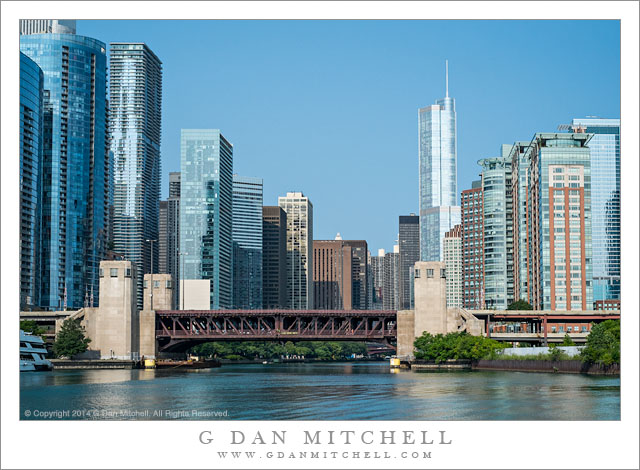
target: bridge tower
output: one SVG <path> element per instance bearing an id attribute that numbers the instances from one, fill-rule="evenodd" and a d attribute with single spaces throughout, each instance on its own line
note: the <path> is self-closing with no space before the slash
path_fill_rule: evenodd
<path id="1" fill-rule="evenodd" d="M 427 262 L 417 261 L 414 266 L 414 310 L 402 310 L 397 312 L 397 355 L 401 358 L 413 358 L 413 344 L 416 338 L 422 335 L 425 331 L 432 334 L 445 334 L 451 329 L 446 302 L 446 272 L 444 263 L 433 261 Z"/>
<path id="2" fill-rule="evenodd" d="M 173 282 L 171 274 L 144 274 L 143 310 L 139 313 L 139 343 L 140 355 L 150 359 L 155 359 L 157 354 L 157 348 L 156 333 L 155 329 L 156 321 L 155 310 L 174 310 Z"/>
<path id="3" fill-rule="evenodd" d="M 101 359 L 135 359 L 139 352 L 138 333 L 138 320 L 136 279 L 137 275 L 135 264 L 130 261 L 120 260 L 116 261 L 100 261 L 100 276 L 99 309 L 85 309 L 85 322 L 88 335 L 92 340 L 89 346 L 90 350 L 97 351 Z"/>

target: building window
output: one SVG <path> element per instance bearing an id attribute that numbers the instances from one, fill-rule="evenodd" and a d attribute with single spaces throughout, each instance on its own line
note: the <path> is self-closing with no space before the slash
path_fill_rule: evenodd
<path id="1" fill-rule="evenodd" d="M 442 278 L 446 278 L 446 269 L 441 269 L 440 272 L 440 277 Z"/>
<path id="2" fill-rule="evenodd" d="M 432 269 L 427 269 L 427 277 L 429 278 L 433 278 L 434 276 L 434 270 Z"/>
<path id="3" fill-rule="evenodd" d="M 131 277 L 131 268 L 125 268 L 125 277 Z"/>
<path id="4" fill-rule="evenodd" d="M 146 280 L 143 281 L 143 286 L 145 289 L 148 288 L 148 281 Z"/>
<path id="5" fill-rule="evenodd" d="M 172 288 L 172 282 L 171 280 L 167 280 L 166 283 L 166 288 Z"/>
<path id="6" fill-rule="evenodd" d="M 104 272 L 103 268 L 100 268 L 99 271 L 99 277 L 102 277 L 100 278 L 104 277 Z"/>
<path id="7" fill-rule="evenodd" d="M 160 288 L 160 281 L 157 281 L 157 280 L 153 282 L 154 288 Z"/>
<path id="8" fill-rule="evenodd" d="M 416 278 L 420 278 L 420 269 L 415 269 L 414 273 L 414 277 Z"/>
<path id="9" fill-rule="evenodd" d="M 118 269 L 116 268 L 110 268 L 110 277 L 117 277 L 118 275 Z"/>

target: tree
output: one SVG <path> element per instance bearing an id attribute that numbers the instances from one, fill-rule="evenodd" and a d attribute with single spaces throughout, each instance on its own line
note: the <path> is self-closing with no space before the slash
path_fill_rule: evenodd
<path id="1" fill-rule="evenodd" d="M 20 329 L 26 333 L 30 333 L 35 336 L 41 336 L 47 331 L 41 327 L 33 320 L 24 320 L 20 322 Z"/>
<path id="2" fill-rule="evenodd" d="M 563 339 L 562 346 L 575 346 L 575 343 L 571 338 L 568 333 L 565 333 L 565 335 Z"/>
<path id="3" fill-rule="evenodd" d="M 56 357 L 71 357 L 86 351 L 91 340 L 85 336 L 84 328 L 82 327 L 79 319 L 69 320 L 65 320 L 53 346 L 53 350 Z"/>
<path id="4" fill-rule="evenodd" d="M 510 304 L 507 308 L 507 310 L 533 310 L 533 308 L 529 303 L 522 299 L 520 299 Z"/>
<path id="5" fill-rule="evenodd" d="M 585 348 L 581 352 L 582 361 L 589 363 L 597 363 L 605 365 L 610 365 L 614 363 L 620 363 L 620 320 L 607 320 L 592 327 L 587 339 Z"/>

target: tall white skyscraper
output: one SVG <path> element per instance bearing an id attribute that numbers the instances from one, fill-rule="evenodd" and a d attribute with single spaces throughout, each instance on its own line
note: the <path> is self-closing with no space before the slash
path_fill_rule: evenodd
<path id="1" fill-rule="evenodd" d="M 445 233 L 460 222 L 460 207 L 457 203 L 457 139 L 455 101 L 448 93 L 448 62 L 445 74 L 445 98 L 436 101 L 436 104 L 418 109 L 419 139 L 419 181 L 420 235 L 420 260 L 425 261 L 440 261 L 442 257 L 442 243 Z"/>
<path id="2" fill-rule="evenodd" d="M 286 196 L 278 198 L 278 205 L 287 213 L 287 276 L 287 308 L 296 309 L 313 309 L 313 207 L 310 200 L 301 192 L 288 192 Z"/>
<path id="3" fill-rule="evenodd" d="M 110 86 L 111 150 L 114 156 L 114 216 L 113 224 L 114 250 L 136 264 L 139 285 L 138 305 L 142 307 L 142 281 L 144 273 L 157 272 L 159 258 L 158 245 L 158 232 L 161 160 L 160 155 L 162 86 L 162 63 L 145 43 L 112 43 L 110 54 Z"/>

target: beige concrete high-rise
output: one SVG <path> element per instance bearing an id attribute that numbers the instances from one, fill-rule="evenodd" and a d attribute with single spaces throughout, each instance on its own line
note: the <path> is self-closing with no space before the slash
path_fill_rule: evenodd
<path id="1" fill-rule="evenodd" d="M 313 206 L 310 200 L 301 192 L 288 192 L 286 196 L 278 197 L 278 205 L 287 213 L 287 296 L 286 307 L 292 309 L 313 309 Z"/>
<path id="2" fill-rule="evenodd" d="M 445 264 L 446 274 L 446 291 L 447 307 L 462 307 L 462 226 L 458 224 L 445 234 L 443 241 L 443 260 Z"/>

